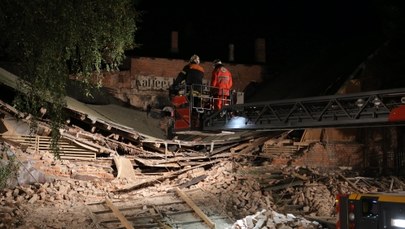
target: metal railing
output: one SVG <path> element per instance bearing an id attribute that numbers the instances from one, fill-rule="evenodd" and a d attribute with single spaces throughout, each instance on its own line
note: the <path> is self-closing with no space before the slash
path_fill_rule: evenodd
<path id="1" fill-rule="evenodd" d="M 392 110 L 402 105 L 405 106 L 405 88 L 397 89 L 365 92 L 353 94 L 324 96 L 305 98 L 273 101 L 257 103 L 240 104 L 236 104 L 225 107 L 220 111 L 214 113 L 204 118 L 203 125 L 203 130 L 244 130 L 248 129 L 259 130 L 266 130 L 297 129 L 323 127 L 347 127 L 400 125 L 402 122 L 390 122 L 389 117 Z"/>

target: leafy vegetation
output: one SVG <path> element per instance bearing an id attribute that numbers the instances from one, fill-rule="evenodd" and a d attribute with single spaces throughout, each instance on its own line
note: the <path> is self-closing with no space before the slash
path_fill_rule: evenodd
<path id="1" fill-rule="evenodd" d="M 41 108 L 45 108 L 48 116 L 52 119 L 52 135 L 54 150 L 57 151 L 57 141 L 59 137 L 59 129 L 64 119 L 63 112 L 65 105 L 66 88 L 67 82 L 72 76 L 76 77 L 86 84 L 89 89 L 93 85 L 100 85 L 102 79 L 99 73 L 103 70 L 111 71 L 117 69 L 124 58 L 124 51 L 136 47 L 134 39 L 140 14 L 135 8 L 132 0 L 33 0 L 29 1 L 21 0 L 1 0 L 0 5 L 0 51 L 6 54 L 6 58 L 19 63 L 20 79 L 29 84 L 19 84 L 21 94 L 16 98 L 15 102 L 18 108 L 39 118 Z M 90 95 L 90 89 L 86 93 Z"/>
<path id="2" fill-rule="evenodd" d="M 6 187 L 10 178 L 13 178 L 17 176 L 19 165 L 16 160 L 15 157 L 8 157 L 6 161 L 3 155 L 4 154 L 0 154 L 0 189 L 2 189 Z M 3 147 L 2 152 L 5 152 L 7 149 Z"/>

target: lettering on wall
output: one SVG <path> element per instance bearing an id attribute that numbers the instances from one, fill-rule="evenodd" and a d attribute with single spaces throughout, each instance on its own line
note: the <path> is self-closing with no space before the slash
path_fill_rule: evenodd
<path id="1" fill-rule="evenodd" d="M 173 84 L 174 80 L 174 78 L 165 77 L 153 76 L 148 76 L 138 75 L 136 81 L 136 83 L 138 90 L 155 90 L 157 91 L 168 90 L 171 85 Z"/>

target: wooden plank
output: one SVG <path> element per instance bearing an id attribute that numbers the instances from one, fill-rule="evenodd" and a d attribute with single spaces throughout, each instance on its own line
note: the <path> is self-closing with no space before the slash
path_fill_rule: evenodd
<path id="1" fill-rule="evenodd" d="M 63 160 L 70 160 L 68 159 L 77 160 L 95 160 L 95 158 L 86 157 L 82 157 L 68 156 L 61 156 L 59 157 Z"/>
<path id="2" fill-rule="evenodd" d="M 198 183 L 203 180 L 208 176 L 204 174 L 205 175 L 201 175 L 192 179 L 191 180 L 180 185 L 178 186 L 181 188 L 186 188 L 190 186 Z"/>
<path id="3" fill-rule="evenodd" d="M 69 149 L 74 148 L 72 149 L 77 148 L 78 148 L 78 147 L 74 145 L 60 144 L 58 143 L 59 148 L 64 148 Z M 50 144 L 46 143 L 48 144 L 40 144 L 41 147 L 49 148 L 50 146 Z"/>
<path id="4" fill-rule="evenodd" d="M 95 155 L 97 154 L 93 152 L 79 151 L 72 151 L 60 150 L 60 153 L 64 154 L 75 155 L 91 156 Z"/>
<path id="5" fill-rule="evenodd" d="M 133 229 L 134 227 L 132 225 L 125 217 L 120 211 L 109 199 L 105 199 L 105 202 L 109 208 L 113 211 L 113 213 L 120 221 L 123 226 L 128 229 Z"/>
<path id="6" fill-rule="evenodd" d="M 176 186 L 175 190 L 178 195 L 193 209 L 198 216 L 202 218 L 205 223 L 211 228 L 215 228 L 215 223 L 203 212 L 202 211 L 188 196 L 177 187 Z"/>
<path id="7" fill-rule="evenodd" d="M 172 229 L 173 227 L 169 225 L 168 225 L 164 222 L 164 218 L 160 211 L 154 207 L 152 206 L 154 208 L 149 209 L 150 212 L 152 216 L 151 216 L 155 222 L 159 225 L 159 228 L 164 229 Z"/>
<path id="8" fill-rule="evenodd" d="M 153 160 L 143 159 L 136 157 L 134 160 L 146 166 L 153 167 L 162 167 L 167 168 L 165 167 L 176 168 L 180 168 L 181 166 L 176 162 L 170 162 L 167 160 Z"/>
<path id="9" fill-rule="evenodd" d="M 77 145 L 84 148 L 92 149 L 93 151 L 100 152 L 107 152 L 111 154 L 115 154 L 116 152 L 116 151 L 99 145 L 90 141 L 88 141 L 84 139 L 77 139 L 77 137 L 71 135 L 66 133 L 62 133 L 65 138 L 71 141 Z M 119 144 L 121 144 L 120 142 Z"/>
<path id="10" fill-rule="evenodd" d="M 95 155 L 85 155 L 75 154 L 71 154 L 59 153 L 60 156 L 64 156 L 69 157 L 69 156 L 71 157 L 84 158 L 82 157 L 89 158 L 95 158 Z"/>
<path id="11" fill-rule="evenodd" d="M 96 153 L 95 151 L 91 151 L 86 149 L 80 148 L 68 148 L 60 147 L 59 149 L 62 151 L 70 152 L 74 153 L 78 152 L 77 153 L 83 152 L 82 153 L 90 154 L 94 154 Z"/>
<path id="12" fill-rule="evenodd" d="M 277 184 L 272 184 L 271 186 L 263 187 L 262 189 L 267 191 L 271 190 L 272 191 L 280 190 L 281 189 L 285 189 L 291 187 L 297 186 L 301 186 L 305 183 L 303 181 L 299 180 L 298 181 L 294 181 L 289 183 Z"/>
<path id="13" fill-rule="evenodd" d="M 241 144 L 237 146 L 230 149 L 231 153 L 235 153 L 235 152 L 247 147 L 252 143 L 249 142 L 247 143 Z"/>
<path id="14" fill-rule="evenodd" d="M 294 146 L 296 147 L 271 147 L 263 149 L 263 151 L 268 152 L 295 152 L 298 150 L 298 147 Z"/>
<path id="15" fill-rule="evenodd" d="M 252 154 L 256 152 L 260 149 L 259 145 L 263 145 L 266 140 L 267 142 L 268 138 L 269 137 L 262 137 L 255 140 L 247 147 L 243 149 L 238 153 L 241 155 Z"/>
<path id="16" fill-rule="evenodd" d="M 322 136 L 322 130 L 324 129 L 319 128 L 315 128 L 313 129 L 305 129 L 305 130 L 301 138 L 301 142 L 310 141 L 320 141 Z"/>
<path id="17" fill-rule="evenodd" d="M 297 146 L 296 145 L 292 145 L 290 146 L 267 146 L 263 148 L 265 149 L 297 149 Z"/>
<path id="18" fill-rule="evenodd" d="M 339 172 L 337 172 L 338 175 L 346 181 L 348 182 L 348 184 L 352 186 L 356 191 L 361 193 L 363 191 L 357 187 L 354 183 L 349 180 Z"/>
<path id="19" fill-rule="evenodd" d="M 405 186 L 405 185 L 398 177 L 394 176 L 390 176 L 395 182 L 395 184 L 396 182 L 398 186 L 400 186 L 401 191 Z"/>
<path id="20" fill-rule="evenodd" d="M 88 207 L 89 206 L 86 206 L 84 207 L 86 211 L 87 211 L 89 215 L 92 220 L 93 223 L 90 225 L 93 226 L 97 229 L 100 229 L 100 225 L 97 219 L 94 214 Z"/>

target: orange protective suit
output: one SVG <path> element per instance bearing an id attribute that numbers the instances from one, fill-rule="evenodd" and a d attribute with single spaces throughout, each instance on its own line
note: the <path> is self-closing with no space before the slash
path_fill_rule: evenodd
<path id="1" fill-rule="evenodd" d="M 232 75 L 230 71 L 221 64 L 217 64 L 219 65 L 216 65 L 212 73 L 211 84 L 211 86 L 215 88 L 213 92 L 215 98 L 214 101 L 214 108 L 218 110 L 218 109 L 222 109 L 223 105 L 228 101 L 229 101 L 230 95 L 230 90 L 232 87 L 233 82 L 232 81 Z"/>

